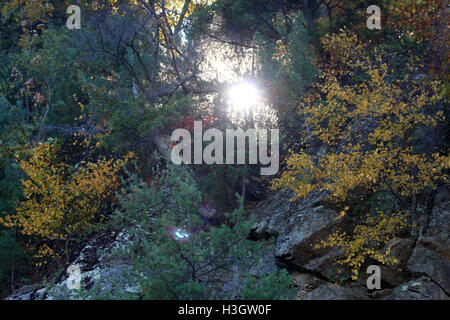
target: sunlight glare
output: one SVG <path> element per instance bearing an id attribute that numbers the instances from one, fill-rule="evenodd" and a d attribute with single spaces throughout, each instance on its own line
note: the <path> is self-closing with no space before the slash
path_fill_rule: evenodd
<path id="1" fill-rule="evenodd" d="M 229 100 L 233 109 L 236 111 L 244 112 L 247 111 L 256 104 L 257 100 L 258 100 L 259 94 L 257 87 L 250 82 L 246 81 L 244 82 L 236 83 L 230 88 L 229 93 Z"/>

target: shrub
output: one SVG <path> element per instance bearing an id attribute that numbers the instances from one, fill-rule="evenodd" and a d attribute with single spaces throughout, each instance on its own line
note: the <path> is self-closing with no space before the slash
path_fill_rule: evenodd
<path id="1" fill-rule="evenodd" d="M 325 152 L 321 154 L 314 152 L 314 148 L 291 154 L 287 160 L 287 168 L 273 185 L 274 189 L 291 189 L 295 194 L 292 200 L 307 196 L 313 192 L 326 192 L 331 203 L 345 209 L 340 213 L 346 214 L 376 193 L 389 193 L 395 200 L 398 211 L 409 212 L 413 224 L 417 221 L 417 199 L 420 193 L 429 191 L 448 181 L 449 158 L 445 151 L 433 147 L 433 153 L 419 150 L 418 141 L 424 138 L 421 130 L 434 128 L 445 120 L 443 108 L 446 99 L 439 91 L 439 83 L 430 81 L 418 81 L 408 77 L 397 81 L 379 52 L 373 51 L 377 58 L 372 59 L 365 47 L 354 34 L 343 31 L 339 34 L 326 36 L 323 40 L 324 48 L 330 56 L 330 62 L 333 72 L 324 71 L 321 76 L 322 81 L 316 85 L 317 93 L 307 100 L 303 112 L 312 136 L 308 138 L 310 143 L 320 143 Z M 347 258 L 340 260 L 350 265 L 355 275 L 364 258 L 358 253 L 372 251 L 371 256 L 380 262 L 387 262 L 379 248 L 390 238 L 385 236 L 377 242 L 378 247 L 374 246 L 369 230 L 377 230 L 385 235 L 397 232 L 399 213 L 395 213 L 394 218 L 369 220 L 373 229 L 355 228 L 354 241 L 334 234 L 326 244 L 346 248 Z"/>
<path id="2" fill-rule="evenodd" d="M 225 282 L 224 278 L 228 272 L 234 272 L 238 269 L 244 271 L 249 270 L 250 266 L 257 262 L 268 246 L 268 242 L 256 242 L 246 239 L 253 220 L 245 218 L 242 203 L 239 208 L 230 213 L 225 214 L 225 219 L 219 227 L 212 226 L 199 214 L 202 201 L 202 195 L 191 171 L 183 167 L 170 166 L 158 176 L 157 181 L 148 186 L 135 176 L 131 176 L 129 185 L 118 198 L 123 210 L 115 213 L 111 219 L 112 224 L 126 226 L 127 230 L 133 229 L 134 242 L 126 250 L 122 251 L 128 261 L 133 261 L 134 280 L 141 289 L 144 299 L 217 299 L 226 297 L 221 288 Z M 264 278 L 264 283 L 257 288 L 266 288 L 269 281 L 277 284 L 275 291 L 267 294 L 274 296 L 275 292 L 287 290 L 284 286 L 287 282 L 283 275 L 278 283 L 273 277 Z"/>
<path id="3" fill-rule="evenodd" d="M 69 174 L 69 166 L 58 161 L 55 155 L 56 150 L 52 144 L 44 143 L 34 148 L 29 159 L 20 161 L 20 168 L 27 174 L 28 178 L 22 181 L 24 199 L 16 209 L 16 213 L 0 220 L 6 227 L 19 226 L 18 232 L 26 236 L 38 237 L 45 240 L 62 240 L 67 242 L 80 235 L 90 228 L 94 218 L 100 211 L 103 201 L 109 198 L 119 186 L 118 173 L 124 162 L 123 160 L 111 160 L 101 159 L 94 163 L 80 163 L 73 174 Z M 45 244 L 39 248 L 38 255 L 51 255 L 54 251 Z"/>
<path id="4" fill-rule="evenodd" d="M 291 284 L 291 278 L 286 270 L 282 270 L 281 272 L 277 273 L 276 272 L 265 275 L 259 279 L 252 277 L 248 277 L 244 288 L 242 294 L 242 300 L 290 300 L 295 298 L 295 288 L 289 288 Z"/>

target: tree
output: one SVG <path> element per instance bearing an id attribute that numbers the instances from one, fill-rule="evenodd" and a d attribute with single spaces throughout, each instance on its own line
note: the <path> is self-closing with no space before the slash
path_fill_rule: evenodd
<path id="1" fill-rule="evenodd" d="M 303 121 L 298 109 L 301 101 L 306 93 L 314 83 L 317 72 L 316 54 L 311 43 L 313 39 L 309 35 L 305 26 L 305 19 L 301 12 L 293 18 L 287 17 L 273 25 L 278 31 L 280 35 L 280 39 L 276 41 L 262 37 L 256 40 L 259 44 L 259 54 L 261 66 L 261 70 L 260 77 L 264 79 L 268 92 L 269 102 L 276 111 L 279 120 L 279 124 L 284 130 L 289 132 L 292 136 L 297 133 L 297 125 Z"/>
<path id="2" fill-rule="evenodd" d="M 316 94 L 311 96 L 304 109 L 307 124 L 311 129 L 310 143 L 320 144 L 327 149 L 323 155 L 309 154 L 307 150 L 292 154 L 287 160 L 287 169 L 274 184 L 275 189 L 291 189 L 296 194 L 292 200 L 306 196 L 315 191 L 326 192 L 329 200 L 339 208 L 344 208 L 342 215 L 347 214 L 350 208 L 354 208 L 376 194 L 392 194 L 396 204 L 387 212 L 409 212 L 412 224 L 418 221 L 418 198 L 421 193 L 430 191 L 442 183 L 448 183 L 450 160 L 444 149 L 422 150 L 418 147 L 428 132 L 444 121 L 445 97 L 440 93 L 439 83 L 418 81 L 407 76 L 402 80 L 395 79 L 379 53 L 370 59 L 365 47 L 357 39 L 356 35 L 343 32 L 325 37 L 322 43 L 330 58 L 331 69 L 324 69 Z M 368 244 L 374 229 L 391 235 L 406 225 L 402 219 L 379 220 L 369 217 L 368 222 L 372 229 L 356 227 L 355 232 L 357 238 L 350 240 L 344 235 L 335 235 L 322 245 L 348 246 L 365 251 L 365 255 L 379 255 L 378 246 L 371 248 Z M 353 250 L 346 251 L 347 257 L 346 262 L 357 269 L 365 259 L 356 259 Z M 378 242 L 388 241 L 388 236 Z M 423 198 L 422 209 L 427 200 Z"/>
<path id="3" fill-rule="evenodd" d="M 224 298 L 224 292 L 220 290 L 221 283 L 220 278 L 227 272 L 239 269 L 245 276 L 251 265 L 255 264 L 269 247 L 269 243 L 252 241 L 247 238 L 252 221 L 245 218 L 242 205 L 236 210 L 228 214 L 220 226 L 212 226 L 201 209 L 202 195 L 191 170 L 184 167 L 167 166 L 150 186 L 132 175 L 127 186 L 118 198 L 121 208 L 111 218 L 111 224 L 119 228 L 126 226 L 134 230 L 134 241 L 126 248 L 115 253 L 133 263 L 133 271 L 132 282 L 140 288 L 144 299 L 217 299 Z M 264 290 L 273 299 L 293 297 L 288 289 L 290 282 L 285 274 L 279 280 L 275 274 L 263 278 L 264 283 L 256 283 L 252 280 L 247 284 L 252 287 L 257 285 L 261 298 Z M 248 288 L 245 292 L 250 296 Z M 271 291 L 271 287 L 278 288 Z"/>
<path id="4" fill-rule="evenodd" d="M 389 14 L 388 25 L 399 33 L 401 37 L 409 37 L 418 45 L 426 43 L 429 54 L 424 55 L 425 60 L 429 65 L 429 69 L 441 79 L 448 83 L 449 78 L 448 65 L 450 58 L 447 48 L 448 44 L 448 33 L 446 29 L 448 26 L 448 7 L 446 1 L 436 0 L 427 1 L 417 0 L 404 0 L 400 1 L 390 1 L 388 6 Z"/>
<path id="5" fill-rule="evenodd" d="M 8 227 L 18 227 L 21 234 L 28 236 L 38 237 L 44 240 L 60 240 L 66 243 L 65 255 L 68 255 L 68 242 L 81 235 L 90 228 L 92 222 L 101 209 L 104 201 L 112 196 L 119 185 L 118 174 L 125 161 L 100 159 L 95 163 L 90 162 L 78 164 L 70 175 L 68 165 L 59 162 L 55 156 L 55 147 L 50 143 L 43 143 L 32 150 L 30 159 L 20 161 L 20 167 L 27 174 L 28 178 L 22 181 L 24 201 L 19 204 L 15 213 L 0 219 L 1 223 Z M 39 255 L 50 255 L 54 252 L 45 244 L 39 250 Z"/>

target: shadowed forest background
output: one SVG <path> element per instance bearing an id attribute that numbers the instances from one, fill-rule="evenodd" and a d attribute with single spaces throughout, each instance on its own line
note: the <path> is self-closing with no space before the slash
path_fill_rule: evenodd
<path id="1" fill-rule="evenodd" d="M 101 299 L 292 299 L 301 296 L 293 272 L 310 272 L 300 260 L 336 252 L 327 271 L 310 271 L 320 280 L 353 288 L 371 264 L 404 270 L 399 250 L 391 250 L 393 240 L 411 244 L 411 251 L 420 243 L 443 259 L 443 269 L 433 269 L 431 278 L 449 298 L 449 268 L 448 208 L 438 205 L 448 200 L 449 156 L 448 95 L 449 91 L 448 4 L 441 0 L 355 1 L 339 0 L 97 0 L 3 0 L 0 5 L 0 294 L 1 298 L 13 294 L 21 287 L 39 284 L 54 298 Z M 172 131 L 177 128 L 193 129 L 193 121 L 202 121 L 204 128 L 276 128 L 280 130 L 280 170 L 276 176 L 259 176 L 259 165 L 173 165 L 170 160 Z M 283 232 L 259 231 L 263 212 L 274 218 L 281 207 L 301 208 L 308 200 L 319 198 L 307 210 L 333 212 L 333 226 L 315 233 L 307 247 L 300 243 L 288 254 L 272 254 L 283 237 Z M 106 261 L 117 261 L 123 274 L 114 285 L 83 279 L 82 289 L 71 292 L 56 284 L 88 245 Z M 246 80 L 258 88 L 258 102 L 248 110 L 235 109 L 229 95 L 230 87 Z M 66 26 L 68 5 L 81 7 L 81 29 L 69 30 Z M 370 4 L 381 7 L 381 29 L 369 29 L 366 24 Z M 277 269 L 255 275 L 251 272 L 265 256 L 277 262 Z M 113 233 L 125 238 L 106 253 L 100 251 Z M 401 270 L 401 281 L 412 279 L 417 273 Z M 439 207 L 443 213 L 434 227 L 434 214 Z M 269 200 L 285 194 L 273 209 Z M 243 285 L 237 289 L 233 284 L 238 273 Z M 323 216 L 302 222 L 314 226 Z M 393 279 L 391 289 L 399 285 Z"/>

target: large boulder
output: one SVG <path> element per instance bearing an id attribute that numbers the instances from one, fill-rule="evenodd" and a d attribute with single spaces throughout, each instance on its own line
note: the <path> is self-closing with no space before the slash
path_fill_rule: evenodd
<path id="1" fill-rule="evenodd" d="M 401 238 L 395 237 L 389 241 L 385 248 L 386 250 L 390 250 L 391 254 L 398 260 L 398 264 L 394 265 L 381 265 L 381 277 L 382 287 L 387 287 L 392 288 L 397 286 L 403 283 L 408 280 L 409 275 L 407 271 L 406 265 L 410 258 L 412 254 L 414 246 L 414 241 L 409 238 Z"/>
<path id="2" fill-rule="evenodd" d="M 15 293 L 7 297 L 5 300 L 42 300 L 45 294 L 46 290 L 42 285 L 29 285 L 21 287 L 16 293 Z"/>
<path id="3" fill-rule="evenodd" d="M 348 231 L 350 225 L 347 219 L 338 219 L 336 211 L 327 207 L 321 202 L 322 196 L 317 194 L 295 202 L 290 201 L 292 195 L 287 193 L 278 193 L 261 202 L 252 210 L 257 220 L 251 233 L 254 238 L 263 238 L 276 237 L 275 248 L 275 254 L 279 264 L 292 270 L 310 271 L 322 274 L 324 277 L 328 277 L 335 265 L 333 260 L 339 253 L 335 250 L 315 249 L 315 245 L 326 238 L 335 231 Z"/>
<path id="4" fill-rule="evenodd" d="M 134 288 L 128 285 L 129 281 L 128 277 L 131 266 L 126 264 L 123 260 L 110 257 L 109 253 L 116 251 L 127 250 L 132 236 L 124 232 L 116 232 L 112 231 L 98 234 L 84 241 L 81 247 L 72 254 L 72 260 L 71 265 L 76 266 L 80 269 L 80 273 L 81 287 L 89 289 L 95 286 L 97 288 L 96 292 L 102 294 L 106 294 L 117 291 L 115 287 L 123 287 L 125 292 L 132 294 L 138 294 L 139 288 Z M 71 290 L 67 288 L 67 283 L 68 275 L 65 269 L 50 287 L 45 287 L 41 285 L 24 286 L 14 294 L 6 298 L 8 300 L 44 300 L 67 299 L 79 299 L 83 298 L 77 290 Z"/>
<path id="5" fill-rule="evenodd" d="M 449 259 L 450 257 L 450 191 L 446 188 L 440 190 L 435 197 L 434 204 L 428 224 L 420 238 L 420 241 L 427 244 L 430 248 L 434 248 L 434 251 L 439 252 L 440 255 Z"/>
<path id="6" fill-rule="evenodd" d="M 305 300 L 309 293 L 318 287 L 324 284 L 325 281 L 312 275 L 307 273 L 293 272 L 291 275 L 293 285 L 297 288 L 297 300 Z"/>
<path id="7" fill-rule="evenodd" d="M 447 293 L 450 293 L 450 261 L 444 256 L 432 249 L 428 247 L 424 247 L 423 243 L 419 243 L 417 247 L 414 250 L 413 254 L 408 262 L 408 268 L 411 272 L 419 274 L 424 274 L 441 286 Z"/>
<path id="8" fill-rule="evenodd" d="M 423 276 L 418 279 L 408 282 L 397 287 L 388 295 L 383 299 L 388 300 L 449 300 L 449 296 L 435 283 L 427 277 Z"/>
<path id="9" fill-rule="evenodd" d="M 363 288 L 356 285 L 351 287 L 341 286 L 337 284 L 331 283 L 327 283 L 329 284 L 324 284 L 313 290 L 306 295 L 305 300 L 366 300 L 370 298 L 366 294 L 366 292 Z"/>
<path id="10" fill-rule="evenodd" d="M 408 270 L 414 274 L 420 275 L 425 274 L 442 288 L 448 294 L 450 294 L 450 199 L 448 189 L 442 189 L 436 196 L 434 204 L 429 221 L 419 238 L 412 254 L 407 264 Z"/>

